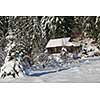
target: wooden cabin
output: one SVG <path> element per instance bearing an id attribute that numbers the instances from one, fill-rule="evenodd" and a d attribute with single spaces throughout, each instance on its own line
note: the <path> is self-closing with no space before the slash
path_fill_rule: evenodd
<path id="1" fill-rule="evenodd" d="M 78 43 L 73 42 L 69 41 L 72 39 L 69 37 L 68 38 L 64 38 L 54 39 L 50 39 L 46 46 L 46 50 L 47 49 L 49 54 L 60 53 L 61 53 L 61 51 L 63 47 L 67 49 L 68 52 L 79 52 L 80 50 L 80 44 Z"/>

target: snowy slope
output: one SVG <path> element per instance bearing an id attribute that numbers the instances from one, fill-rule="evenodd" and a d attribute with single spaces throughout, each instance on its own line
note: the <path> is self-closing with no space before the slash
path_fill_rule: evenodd
<path id="1" fill-rule="evenodd" d="M 38 83 L 46 83 L 44 82 L 51 83 L 58 83 L 62 82 L 60 83 L 75 82 L 73 83 L 80 82 L 100 82 L 100 62 L 99 60 L 95 60 L 90 63 L 85 63 L 79 67 L 74 67 L 70 69 L 57 72 L 48 74 L 45 74 L 38 77 L 26 77 L 15 79 L 4 79 L 6 80 L 0 79 L 0 82 L 10 82 L 8 83 L 17 82 L 23 82 L 28 83 L 30 82 L 35 83 L 33 82 Z"/>

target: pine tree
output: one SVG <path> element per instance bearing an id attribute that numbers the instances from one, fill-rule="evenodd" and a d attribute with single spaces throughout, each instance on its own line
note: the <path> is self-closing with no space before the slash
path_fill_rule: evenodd
<path id="1" fill-rule="evenodd" d="M 72 31 L 73 26 L 74 28 L 73 24 L 73 20 L 74 20 L 72 16 L 45 16 L 43 17 L 42 18 L 41 23 L 42 25 L 41 26 L 44 32 L 45 36 L 47 40 L 47 41 L 52 38 L 58 38 L 63 37 L 70 36 L 70 34 Z"/>
<path id="2" fill-rule="evenodd" d="M 9 17 L 7 16 L 0 16 L 0 68 L 3 64 L 6 56 L 5 48 L 7 44 L 8 40 L 7 42 L 6 36 L 8 35 L 8 25 Z"/>

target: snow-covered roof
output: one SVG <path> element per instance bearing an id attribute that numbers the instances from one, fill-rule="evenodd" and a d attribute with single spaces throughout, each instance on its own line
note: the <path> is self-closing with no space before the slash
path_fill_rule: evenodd
<path id="1" fill-rule="evenodd" d="M 69 36 L 68 38 L 64 38 L 54 39 L 50 39 L 46 46 L 46 48 L 58 47 L 67 46 L 76 46 L 78 44 L 71 42 L 69 42 L 70 38 Z"/>
<path id="2" fill-rule="evenodd" d="M 70 36 L 69 38 L 64 38 L 54 39 L 50 39 L 46 46 L 46 48 L 57 47 L 63 46 L 64 43 L 69 41 L 70 40 Z"/>

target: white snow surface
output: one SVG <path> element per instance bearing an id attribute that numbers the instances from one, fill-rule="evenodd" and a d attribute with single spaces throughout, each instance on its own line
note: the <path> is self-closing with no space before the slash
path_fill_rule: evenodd
<path id="1" fill-rule="evenodd" d="M 90 82 L 95 83 L 99 83 L 100 81 L 100 60 L 99 62 L 100 58 L 99 60 L 93 60 L 90 64 L 88 59 L 87 62 L 88 63 L 84 63 L 78 67 L 76 66 L 71 68 L 71 69 L 60 71 L 58 73 L 58 71 L 54 73 L 45 74 L 37 77 L 35 76 L 33 77 L 29 76 L 31 77 L 26 77 L 26 76 L 22 78 L 10 79 L 0 79 L 0 82 L 15 83 L 23 83 L 21 82 L 28 83 L 85 83 L 83 82 L 88 83 L 92 83 Z"/>

